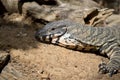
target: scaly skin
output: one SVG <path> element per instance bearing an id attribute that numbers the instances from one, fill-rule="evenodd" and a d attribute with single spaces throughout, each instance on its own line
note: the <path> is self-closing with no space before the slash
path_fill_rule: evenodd
<path id="1" fill-rule="evenodd" d="M 36 32 L 35 36 L 37 40 L 42 42 L 55 44 L 58 45 L 68 48 L 76 50 L 85 51 L 98 51 L 103 55 L 107 55 L 110 60 L 109 61 L 107 64 L 103 63 L 102 62 L 99 66 L 99 71 L 102 73 L 107 73 L 111 76 L 117 72 L 120 68 L 120 28 L 119 26 L 111 27 L 92 27 L 84 26 L 82 25 L 69 20 L 59 20 L 61 21 L 57 21 L 50 23 L 49 23 L 44 27 Z"/>

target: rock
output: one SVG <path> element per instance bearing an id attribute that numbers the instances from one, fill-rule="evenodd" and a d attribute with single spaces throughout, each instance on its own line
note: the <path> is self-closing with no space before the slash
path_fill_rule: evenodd
<path id="1" fill-rule="evenodd" d="M 21 73 L 13 67 L 12 66 L 11 64 L 8 64 L 3 70 L 1 74 L 0 75 L 0 80 L 20 80 L 21 77 L 22 79 L 22 73 Z"/>
<path id="2" fill-rule="evenodd" d="M 3 68 L 7 65 L 10 59 L 10 54 L 8 53 L 1 53 L 0 51 L 0 72 L 2 72 Z"/>

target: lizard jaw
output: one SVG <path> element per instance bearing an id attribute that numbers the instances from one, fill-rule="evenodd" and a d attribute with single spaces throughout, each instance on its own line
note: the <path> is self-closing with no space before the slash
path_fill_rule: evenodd
<path id="1" fill-rule="evenodd" d="M 55 40 L 59 40 L 59 38 L 65 34 L 66 34 L 67 30 L 66 28 L 61 31 L 56 32 L 54 33 L 50 33 L 43 29 L 40 30 L 36 32 L 35 37 L 38 41 L 47 43 L 51 43 L 55 44 L 54 40 L 55 41 L 58 42 Z"/>
<path id="2" fill-rule="evenodd" d="M 58 33 L 54 34 L 44 35 L 36 33 L 35 36 L 35 37 L 38 41 L 47 43 L 51 43 L 55 44 L 57 41 L 57 39 L 58 41 L 60 37 L 65 34 L 65 32 L 63 33 Z"/>

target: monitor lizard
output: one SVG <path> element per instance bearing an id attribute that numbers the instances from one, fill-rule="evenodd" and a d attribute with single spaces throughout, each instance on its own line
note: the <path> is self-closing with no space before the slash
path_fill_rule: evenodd
<path id="1" fill-rule="evenodd" d="M 111 76 L 116 73 L 117 73 L 120 68 L 120 26 L 108 27 L 98 27 L 86 26 L 79 23 L 77 23 L 73 21 L 66 19 L 67 20 L 62 20 L 56 21 L 49 23 L 46 25 L 41 29 L 36 32 L 35 37 L 38 41 L 46 43 L 50 43 L 61 46 L 71 49 L 77 50 L 80 51 L 98 51 L 100 54 L 105 55 L 109 58 L 109 62 L 108 63 L 104 63 L 104 62 L 99 64 L 99 72 L 104 73 L 108 73 L 110 77 Z"/>

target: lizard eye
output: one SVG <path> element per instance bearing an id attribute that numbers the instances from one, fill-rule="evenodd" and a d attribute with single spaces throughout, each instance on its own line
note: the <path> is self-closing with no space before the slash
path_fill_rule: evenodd
<path id="1" fill-rule="evenodd" d="M 50 29 L 53 30 L 55 30 L 55 28 Z"/>

